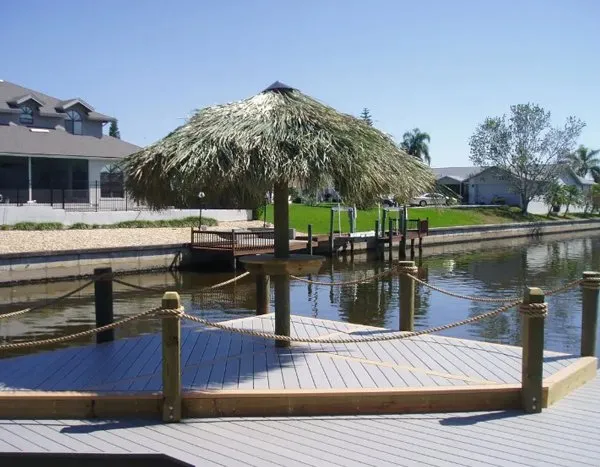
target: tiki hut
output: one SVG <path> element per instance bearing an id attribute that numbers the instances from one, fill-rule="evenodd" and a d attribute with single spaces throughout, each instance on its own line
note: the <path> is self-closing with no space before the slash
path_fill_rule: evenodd
<path id="1" fill-rule="evenodd" d="M 240 202 L 254 201 L 258 207 L 268 191 L 274 190 L 275 257 L 283 258 L 289 257 L 288 224 L 288 194 L 290 186 L 313 189 L 333 185 L 346 202 L 362 206 L 372 205 L 380 195 L 392 194 L 403 201 L 431 189 L 435 179 L 430 169 L 418 160 L 402 151 L 392 138 L 357 118 L 341 113 L 287 85 L 276 82 L 263 91 L 245 100 L 201 109 L 187 122 L 156 143 L 128 157 L 124 163 L 127 188 L 136 200 L 157 209 L 189 203 L 202 191 L 206 194 L 206 204 L 225 196 Z M 286 284 L 282 279 L 279 287 L 276 279 L 276 315 L 279 293 L 283 298 L 286 293 L 277 291 Z"/>

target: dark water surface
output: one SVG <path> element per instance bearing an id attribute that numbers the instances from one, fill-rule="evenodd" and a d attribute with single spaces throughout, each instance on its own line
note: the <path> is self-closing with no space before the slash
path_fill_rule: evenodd
<path id="1" fill-rule="evenodd" d="M 491 297 L 521 296 L 524 286 L 536 286 L 548 291 L 582 276 L 583 270 L 600 270 L 600 233 L 586 233 L 540 239 L 474 243 L 447 247 L 442 251 L 425 250 L 420 265 L 419 277 L 431 283 L 459 294 Z M 397 275 L 364 284 L 332 287 L 311 285 L 293 281 L 291 287 L 292 314 L 398 329 L 399 292 Z M 231 278 L 232 274 L 202 274 L 187 272 L 164 272 L 123 277 L 127 281 L 146 286 L 179 289 L 188 313 L 219 321 L 253 315 L 255 296 L 254 283 L 249 277 L 217 290 L 200 293 L 199 288 Z M 94 327 L 93 287 L 89 287 L 71 298 L 49 308 L 7 320 L 0 320 L 0 343 L 56 337 Z M 549 298 L 550 313 L 546 321 L 546 349 L 576 353 L 579 349 L 581 314 L 581 291 L 577 288 Z M 416 293 L 416 329 L 422 329 L 463 319 L 494 309 L 498 305 L 461 300 L 418 286 Z M 512 311 L 469 325 L 447 331 L 442 334 L 485 341 L 520 345 L 520 319 L 516 310 Z M 371 256 L 362 254 L 328 261 L 313 279 L 323 281 L 346 281 L 374 275 L 388 268 L 390 263 L 377 261 Z M 47 284 L 0 288 L 0 313 L 17 310 L 44 299 L 58 296 L 78 286 L 82 280 Z M 115 284 L 115 319 L 121 318 L 159 305 L 162 295 L 137 291 Z M 145 319 L 131 323 L 116 331 L 117 338 L 155 331 L 161 324 L 155 319 Z M 94 338 L 84 338 L 76 342 L 92 342 Z"/>

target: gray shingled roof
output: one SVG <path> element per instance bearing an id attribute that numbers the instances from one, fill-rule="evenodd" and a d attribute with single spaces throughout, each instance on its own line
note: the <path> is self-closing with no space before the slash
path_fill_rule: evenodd
<path id="1" fill-rule="evenodd" d="M 433 172 L 436 174 L 436 178 L 439 179 L 444 177 L 448 177 L 462 182 L 470 177 L 479 173 L 484 170 L 484 167 L 443 167 L 441 168 L 432 168 Z"/>
<path id="2" fill-rule="evenodd" d="M 74 157 L 113 159 L 119 159 L 139 150 L 140 147 L 106 135 L 101 138 L 90 136 L 72 135 L 63 130 L 39 130 L 13 125 L 0 126 L 0 154 L 55 155 Z"/>
<path id="3" fill-rule="evenodd" d="M 0 81 L 0 113 L 14 113 L 15 109 L 10 106 L 8 102 L 12 102 L 26 96 L 30 95 L 44 104 L 40 108 L 40 114 L 46 116 L 51 117 L 64 118 L 65 114 L 58 110 L 64 105 L 73 101 L 79 101 L 92 110 L 86 115 L 89 120 L 108 122 L 116 119 L 95 111 L 84 101 L 79 98 L 73 98 L 61 100 L 7 81 Z"/>

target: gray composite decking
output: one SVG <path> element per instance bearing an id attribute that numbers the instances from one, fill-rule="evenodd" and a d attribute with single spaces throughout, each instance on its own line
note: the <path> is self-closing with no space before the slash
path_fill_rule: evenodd
<path id="1" fill-rule="evenodd" d="M 521 411 L 318 417 L 188 419 L 176 425 L 147 420 L 0 420 L 0 452 L 119 453 L 162 453 L 194 465 L 257 466 L 282 465 L 288 466 L 421 465 L 445 466 L 514 465 L 542 465 L 547 466 L 600 465 L 600 376 L 539 414 L 526 415 Z M 277 349 L 267 340 L 187 326 L 182 331 L 183 382 L 188 390 L 210 388 L 338 388 L 470 385 L 484 382 L 517 383 L 521 375 L 521 348 L 436 336 L 363 344 L 294 344 L 291 349 Z M 135 391 L 160 389 L 160 336 L 148 335 L 100 345 L 89 345 L 0 360 L 0 384 L 3 390 L 67 390 Z M 292 316 L 294 334 L 305 336 L 369 335 L 386 331 L 377 328 Z M 576 360 L 569 355 L 547 351 L 543 370 L 547 377 Z M 234 325 L 272 331 L 272 315 L 232 321 Z"/>
<path id="2" fill-rule="evenodd" d="M 281 465 L 288 466 L 382 466 L 387 465 L 478 466 L 482 465 L 501 466 L 519 465 L 528 466 L 600 466 L 600 376 L 539 414 L 526 415 L 518 411 L 438 414 L 379 415 L 375 416 L 193 419 L 177 424 L 165 424 L 143 420 L 0 420 L 0 452 L 159 453 L 163 453 L 194 465 L 257 466 Z"/>
<path id="3" fill-rule="evenodd" d="M 519 383 L 521 376 L 521 349 L 517 347 L 430 335 L 399 340 L 354 344 L 294 344 L 288 349 L 276 348 L 271 340 L 212 329 L 184 326 L 182 333 L 182 381 L 184 390 L 273 389 L 338 389 L 426 387 Z M 160 334 L 151 334 L 104 344 L 82 346 L 12 358 L 0 359 L 0 391 L 116 391 L 155 392 L 162 389 Z M 389 332 L 384 329 L 298 316 L 292 316 L 292 335 L 305 337 L 328 336 L 336 337 L 363 336 Z M 575 356 L 547 351 L 544 360 L 544 377 L 549 376 L 577 361 Z M 230 321 L 234 326 L 273 332 L 273 314 Z"/>

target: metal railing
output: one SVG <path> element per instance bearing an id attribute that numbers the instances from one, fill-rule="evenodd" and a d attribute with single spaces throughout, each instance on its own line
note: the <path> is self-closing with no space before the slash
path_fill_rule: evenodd
<path id="1" fill-rule="evenodd" d="M 76 188 L 5 188 L 0 187 L 0 197 L 2 205 L 16 206 L 33 205 L 49 206 L 58 209 L 63 209 L 67 211 L 135 211 L 144 210 L 148 207 L 135 202 L 130 195 L 121 187 L 104 185 L 97 181 L 90 183 L 88 187 Z"/>

